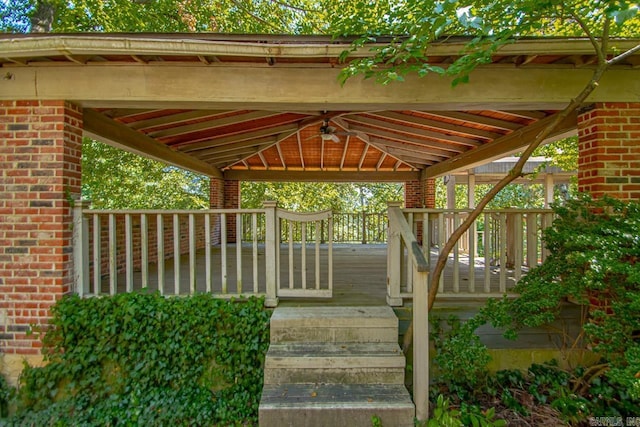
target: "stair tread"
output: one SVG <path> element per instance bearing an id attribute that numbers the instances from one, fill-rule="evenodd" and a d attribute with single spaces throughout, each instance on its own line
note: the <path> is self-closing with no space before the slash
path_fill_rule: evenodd
<path id="1" fill-rule="evenodd" d="M 397 318 L 391 308 L 387 306 L 374 306 L 368 307 L 346 306 L 340 307 L 278 307 L 274 312 L 271 318 L 271 323 L 272 327 L 285 326 L 302 327 L 309 326 L 317 326 L 321 324 L 328 327 L 367 327 L 372 328 L 397 326 Z"/>
<path id="2" fill-rule="evenodd" d="M 355 356 L 376 357 L 403 356 L 398 343 L 317 343 L 313 343 L 285 343 L 271 344 L 268 350 L 267 357 L 307 357 L 311 358 L 334 357 L 351 357 Z"/>
<path id="3" fill-rule="evenodd" d="M 298 384 L 264 385 L 260 406 L 262 409 L 271 408 L 288 408 L 305 407 L 311 405 L 315 407 L 330 407 L 334 408 L 341 407 L 373 407 L 377 408 L 392 407 L 401 407 L 413 410 L 413 404 L 407 390 L 403 385 L 375 384 Z"/>

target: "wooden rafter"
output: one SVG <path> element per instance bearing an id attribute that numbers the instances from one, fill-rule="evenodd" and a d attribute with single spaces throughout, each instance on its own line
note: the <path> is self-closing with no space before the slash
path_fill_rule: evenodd
<path id="1" fill-rule="evenodd" d="M 128 124 L 127 125 L 133 129 L 140 130 L 161 126 L 168 127 L 191 120 L 202 119 L 210 117 L 214 117 L 223 114 L 228 114 L 230 110 L 193 110 L 190 111 L 163 116 L 150 119 L 136 121 Z"/>
<path id="2" fill-rule="evenodd" d="M 484 125 L 496 128 L 513 131 L 518 129 L 522 126 L 516 123 L 484 116 L 464 112 L 450 111 L 428 111 L 429 114 L 458 120 L 462 122 L 466 122 Z"/>
<path id="3" fill-rule="evenodd" d="M 128 151 L 199 173 L 219 178 L 222 177 L 221 171 L 207 163 L 193 157 L 172 150 L 164 145 L 109 118 L 90 109 L 85 109 L 83 115 L 83 127 L 85 132 L 90 136 L 108 143 Z"/>

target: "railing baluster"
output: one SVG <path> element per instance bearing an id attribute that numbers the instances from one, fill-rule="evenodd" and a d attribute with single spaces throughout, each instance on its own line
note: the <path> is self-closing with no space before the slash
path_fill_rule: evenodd
<path id="1" fill-rule="evenodd" d="M 293 231 L 293 227 L 291 221 L 287 221 L 288 229 L 288 242 L 289 254 L 288 252 L 289 258 L 289 288 L 293 290 L 294 284 L 294 258 L 293 235 L 294 237 Z"/>
<path id="2" fill-rule="evenodd" d="M 101 217 L 97 214 L 93 214 L 93 265 L 94 269 L 93 294 L 96 296 L 101 293 L 101 283 L 102 279 L 101 275 L 102 261 L 102 255 L 101 251 L 102 247 L 101 224 Z"/>
<path id="3" fill-rule="evenodd" d="M 164 216 L 161 214 L 157 214 L 157 258 L 157 267 L 158 289 L 161 295 L 164 295 L 165 275 L 165 262 L 164 239 Z"/>
<path id="4" fill-rule="evenodd" d="M 332 216 L 329 216 L 328 221 L 328 287 L 331 292 L 333 288 L 333 220 Z"/>
<path id="5" fill-rule="evenodd" d="M 474 220 L 469 229 L 468 236 L 468 290 L 471 293 L 475 293 L 475 262 L 476 254 L 477 226 L 477 220 Z"/>
<path id="6" fill-rule="evenodd" d="M 437 257 L 439 257 L 445 243 L 446 234 L 445 227 L 445 219 L 443 213 L 439 213 L 437 217 L 438 231 L 438 242 Z M 440 293 L 444 293 L 444 274 L 441 275 L 438 285 Z"/>
<path id="7" fill-rule="evenodd" d="M 141 284 L 142 288 L 149 288 L 148 266 L 149 268 L 148 245 L 148 224 L 147 215 L 143 213 L 140 215 L 141 251 Z"/>
<path id="8" fill-rule="evenodd" d="M 315 240 L 315 288 L 320 290 L 320 237 L 318 231 L 321 227 L 320 228 L 321 221 L 316 221 L 315 224 L 316 229 Z"/>
<path id="9" fill-rule="evenodd" d="M 302 289 L 306 289 L 307 270 L 306 255 L 306 222 L 302 222 L 301 225 L 301 271 Z"/>
<path id="10" fill-rule="evenodd" d="M 405 266 L 406 270 L 406 293 L 413 293 L 413 268 L 410 261 L 410 256 L 408 256 Z M 415 237 L 415 231 L 414 216 L 412 212 L 407 215 L 407 221 L 409 225 L 413 231 Z"/>
<path id="11" fill-rule="evenodd" d="M 460 239 L 455 244 L 453 250 L 453 293 L 459 293 L 460 276 L 459 271 L 459 247 Z M 458 227 L 460 219 L 458 212 L 453 212 L 452 227 L 452 232 Z"/>
<path id="12" fill-rule="evenodd" d="M 527 216 L 527 266 L 531 269 L 537 265 L 538 254 L 537 223 L 538 214 L 529 212 Z"/>
<path id="13" fill-rule="evenodd" d="M 116 250 L 117 252 L 116 231 L 116 219 L 114 214 L 109 214 L 109 273 L 110 295 L 115 295 L 117 292 L 117 276 L 118 272 L 117 263 L 117 257 Z"/>
<path id="14" fill-rule="evenodd" d="M 125 214 L 125 256 L 126 286 L 126 292 L 133 292 L 133 252 L 132 219 L 130 214 Z"/>
<path id="15" fill-rule="evenodd" d="M 252 212 L 251 217 L 252 238 L 253 258 L 253 292 L 257 294 L 258 292 L 258 245 L 257 222 L 257 214 Z"/>
<path id="16" fill-rule="evenodd" d="M 491 217 L 489 213 L 485 213 L 484 216 L 484 293 L 491 293 L 491 273 L 490 269 L 491 265 L 491 255 L 492 251 L 491 242 L 492 241 L 491 236 Z"/>
<path id="17" fill-rule="evenodd" d="M 212 292 L 212 276 L 211 253 L 211 216 L 208 212 L 204 217 L 205 237 L 205 286 L 207 294 Z"/>
<path id="18" fill-rule="evenodd" d="M 507 255 L 507 228 L 506 213 L 500 213 L 499 216 L 500 221 L 499 228 L 500 237 L 499 238 L 500 264 L 499 285 L 500 293 L 506 292 Z"/>
<path id="19" fill-rule="evenodd" d="M 196 290 L 196 247 L 195 224 L 195 218 L 194 214 L 189 214 L 188 221 L 189 219 L 189 269 L 190 291 L 191 295 L 195 294 Z"/>
<path id="20" fill-rule="evenodd" d="M 521 213 L 517 213 L 513 215 L 514 223 L 515 223 L 514 227 L 515 237 L 514 235 L 515 245 L 515 250 L 514 257 L 515 261 L 514 268 L 514 277 L 516 282 L 520 279 L 522 275 L 523 253 L 523 219 Z"/>
<path id="21" fill-rule="evenodd" d="M 220 217 L 220 221 L 221 247 L 221 290 L 222 294 L 228 294 L 227 273 L 227 227 L 226 214 L 222 212 Z"/>
<path id="22" fill-rule="evenodd" d="M 242 294 L 242 217 L 240 213 L 237 213 L 236 216 L 236 291 L 238 294 Z"/>
<path id="23" fill-rule="evenodd" d="M 180 291 L 180 246 L 181 241 L 180 236 L 180 230 L 179 215 L 174 213 L 173 218 L 173 242 L 174 250 L 173 254 L 174 260 L 174 295 L 179 295 Z"/>

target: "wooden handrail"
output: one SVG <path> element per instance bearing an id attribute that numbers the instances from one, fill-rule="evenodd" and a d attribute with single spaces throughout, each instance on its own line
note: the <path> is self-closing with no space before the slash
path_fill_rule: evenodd
<path id="1" fill-rule="evenodd" d="M 388 212 L 390 223 L 393 223 L 397 228 L 400 233 L 402 240 L 409 251 L 413 263 L 420 272 L 429 272 L 429 265 L 419 244 L 411 228 L 405 218 L 401 209 L 395 206 L 390 206 Z"/>

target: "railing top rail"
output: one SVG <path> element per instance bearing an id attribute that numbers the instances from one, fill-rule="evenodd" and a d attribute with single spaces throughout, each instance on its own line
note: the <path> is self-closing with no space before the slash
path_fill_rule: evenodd
<path id="1" fill-rule="evenodd" d="M 418 271 L 425 272 L 429 272 L 429 266 L 420 246 L 411 228 L 404 217 L 400 208 L 390 206 L 388 209 L 389 220 L 396 224 L 400 233 L 402 240 L 408 249 L 410 256 Z"/>
<path id="2" fill-rule="evenodd" d="M 167 215 L 178 214 L 236 214 L 238 213 L 243 214 L 264 213 L 265 209 L 210 209 L 188 210 L 141 209 L 127 210 L 119 209 L 115 210 L 105 209 L 83 209 L 83 214 L 114 214 L 118 215 L 123 214 L 131 214 L 135 215 L 142 214 L 154 215 L 159 214 Z"/>
<path id="3" fill-rule="evenodd" d="M 282 209 L 278 209 L 278 217 L 293 221 L 318 221 L 326 219 L 331 218 L 333 214 L 331 210 L 327 210 L 318 212 L 298 213 Z"/>
<path id="4" fill-rule="evenodd" d="M 401 210 L 406 213 L 431 213 L 436 214 L 445 213 L 469 213 L 473 211 L 473 209 L 444 209 L 422 208 L 405 208 Z M 522 208 L 507 208 L 503 209 L 484 209 L 483 212 L 488 213 L 551 213 L 554 211 L 551 209 L 539 208 L 532 209 Z"/>

